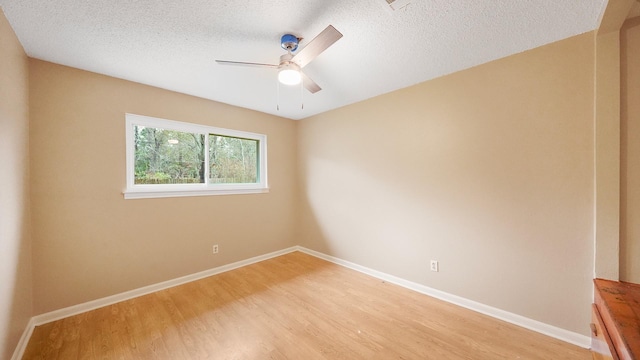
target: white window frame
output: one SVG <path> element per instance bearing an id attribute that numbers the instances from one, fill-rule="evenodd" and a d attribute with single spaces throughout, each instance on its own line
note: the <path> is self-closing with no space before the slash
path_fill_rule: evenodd
<path id="1" fill-rule="evenodd" d="M 126 129 L 126 188 L 123 193 L 125 199 L 155 198 L 239 194 L 245 194 L 264 193 L 268 192 L 267 173 L 267 136 L 262 134 L 248 132 L 208 126 L 127 113 L 125 117 Z M 134 128 L 137 125 L 184 132 L 203 134 L 205 138 L 205 184 L 135 184 L 135 149 Z M 258 141 L 258 183 L 240 184 L 208 184 L 209 172 L 209 134 L 249 139 Z"/>

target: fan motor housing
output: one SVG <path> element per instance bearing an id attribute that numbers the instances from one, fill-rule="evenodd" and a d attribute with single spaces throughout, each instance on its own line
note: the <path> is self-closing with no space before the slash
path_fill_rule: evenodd
<path id="1" fill-rule="evenodd" d="M 280 60 L 278 68 L 280 69 L 287 68 L 291 68 L 296 70 L 299 71 L 301 70 L 299 65 L 296 62 L 292 61 L 293 56 L 291 53 L 287 53 L 280 56 Z"/>

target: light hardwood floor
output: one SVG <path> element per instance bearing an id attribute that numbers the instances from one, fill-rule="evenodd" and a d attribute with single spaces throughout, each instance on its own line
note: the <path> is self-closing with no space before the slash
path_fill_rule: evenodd
<path id="1" fill-rule="evenodd" d="M 299 252 L 289 254 L 187 284 L 126 301 L 40 326 L 34 330 L 23 359 L 341 359 L 591 359 L 590 353 L 584 349 L 426 296 Z"/>

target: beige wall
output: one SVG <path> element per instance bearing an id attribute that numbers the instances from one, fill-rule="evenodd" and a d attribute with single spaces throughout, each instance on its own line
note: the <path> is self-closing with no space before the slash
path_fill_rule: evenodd
<path id="1" fill-rule="evenodd" d="M 34 309 L 36 314 L 54 310 L 271 252 L 295 245 L 293 235 L 296 202 L 295 122 L 198 98 L 31 59 L 30 68 L 31 154 L 33 218 Z M 266 134 L 268 138 L 269 182 L 271 191 L 266 194 L 124 200 L 122 193 L 125 186 L 125 116 L 126 112 Z M 212 244 L 220 244 L 220 254 L 212 255 Z"/>
<path id="2" fill-rule="evenodd" d="M 444 291 L 586 335 L 592 291 L 594 232 L 594 82 L 594 33 L 585 34 L 303 120 L 298 130 L 302 220 L 298 232 L 304 246 Z M 441 272 L 429 272 L 429 259 L 439 260 Z"/>
<path id="3" fill-rule="evenodd" d="M 626 21 L 620 32 L 621 36 L 621 139 L 621 225 L 620 248 L 620 280 L 640 283 L 640 100 L 640 16 Z"/>
<path id="4" fill-rule="evenodd" d="M 28 61 L 4 17 L 0 16 L 0 138 L 0 160 L 16 170 L 0 180 L 0 234 L 2 238 L 0 300 L 0 351 L 10 354 L 32 311 L 28 173 L 29 141 L 31 161 L 34 314 L 39 314 L 299 244 L 432 287 L 586 335 L 593 269 L 594 207 L 594 144 L 593 140 L 594 34 L 582 35 L 297 122 L 36 60 Z M 264 133 L 269 137 L 270 194 L 163 199 L 124 200 L 124 112 Z M 623 152 L 623 191 L 623 235 L 620 273 L 624 280 L 640 282 L 630 274 L 639 274 L 640 246 L 629 234 L 640 231 L 632 211 L 640 211 L 640 195 L 634 200 L 632 181 L 640 179 L 640 170 L 624 164 L 634 164 L 635 142 L 628 140 Z M 628 101 L 626 123 L 631 135 L 638 110 Z M 429 259 L 440 260 L 441 272 L 428 272 Z M 629 40 L 637 44 L 635 27 L 628 26 Z M 221 253 L 215 256 L 210 253 L 212 243 L 220 244 Z M 622 90 L 634 99 L 632 86 Z"/>
<path id="5" fill-rule="evenodd" d="M 6 359 L 10 358 L 32 314 L 31 248 L 29 212 L 29 196 L 28 183 L 29 179 L 28 152 L 29 143 L 28 134 L 29 129 L 28 106 L 28 59 L 0 7 L 0 169 L 0 265 L 0 358 Z"/>

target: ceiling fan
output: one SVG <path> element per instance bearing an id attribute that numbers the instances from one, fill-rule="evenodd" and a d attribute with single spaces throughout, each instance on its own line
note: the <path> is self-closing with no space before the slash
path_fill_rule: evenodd
<path id="1" fill-rule="evenodd" d="M 217 60 L 215 61 L 222 65 L 233 65 L 259 67 L 276 68 L 279 70 L 278 79 L 281 83 L 289 85 L 294 85 L 298 84 L 302 81 L 304 87 L 313 94 L 321 90 L 320 86 L 302 72 L 302 69 L 324 51 L 340 39 L 343 35 L 331 25 L 330 25 L 303 48 L 294 55 L 293 53 L 298 49 L 299 41 L 303 39 L 290 34 L 286 34 L 281 37 L 281 47 L 288 52 L 280 57 L 279 65 L 257 63 Z"/>

